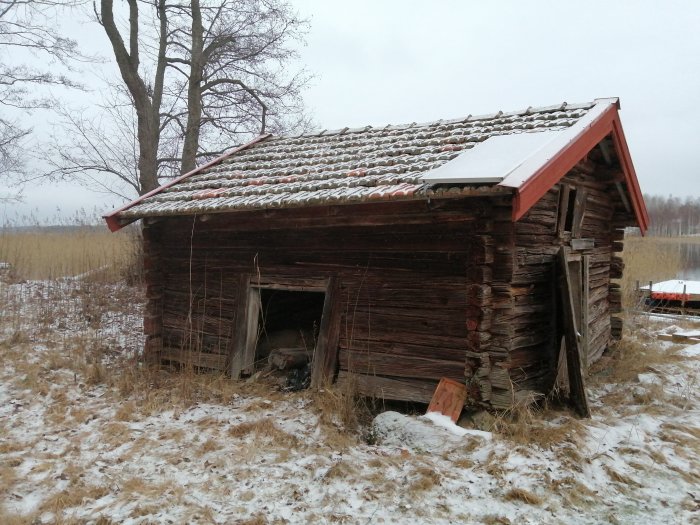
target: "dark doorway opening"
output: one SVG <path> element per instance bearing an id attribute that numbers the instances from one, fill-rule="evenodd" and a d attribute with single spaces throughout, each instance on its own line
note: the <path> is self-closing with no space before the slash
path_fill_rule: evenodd
<path id="1" fill-rule="evenodd" d="M 257 327 L 254 353 L 255 371 L 269 371 L 280 378 L 283 387 L 289 390 L 300 390 L 310 386 L 311 370 L 322 321 L 326 293 L 278 289 L 255 288 L 250 291 L 257 296 L 254 300 L 258 303 Z"/>

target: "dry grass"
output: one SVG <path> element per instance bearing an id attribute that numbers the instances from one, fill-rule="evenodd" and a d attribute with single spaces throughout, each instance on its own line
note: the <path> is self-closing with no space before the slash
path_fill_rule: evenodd
<path id="1" fill-rule="evenodd" d="M 235 438 L 242 439 L 252 434 L 256 438 L 256 442 L 263 439 L 269 442 L 277 443 L 281 445 L 292 446 L 296 446 L 298 442 L 296 437 L 289 434 L 278 427 L 271 418 L 263 418 L 254 421 L 244 422 L 230 427 L 227 432 L 228 436 Z"/>
<path id="2" fill-rule="evenodd" d="M 584 484 L 579 481 L 578 476 L 566 476 L 562 478 L 550 481 L 549 485 L 549 489 L 552 493 L 559 494 L 567 504 L 573 507 L 580 508 L 588 505 L 592 502 L 596 501 L 599 497 L 598 493 L 590 489 Z"/>
<path id="3" fill-rule="evenodd" d="M 603 468 L 612 481 L 614 481 L 623 485 L 639 488 L 641 485 L 628 476 L 618 471 L 612 467 L 604 464 Z"/>
<path id="4" fill-rule="evenodd" d="M 197 454 L 200 456 L 206 455 L 206 454 L 220 450 L 223 448 L 222 444 L 214 438 L 209 438 L 198 448 Z"/>
<path id="5" fill-rule="evenodd" d="M 585 425 L 578 420 L 570 416 L 568 412 L 560 414 L 553 410 L 543 410 L 528 400 L 516 404 L 508 410 L 500 413 L 494 420 L 492 431 L 501 436 L 516 443 L 525 445 L 536 444 L 544 448 L 552 448 L 566 443 L 577 444 L 585 434 Z"/>
<path id="6" fill-rule="evenodd" d="M 352 465 L 345 461 L 339 461 L 331 466 L 324 476 L 324 479 L 344 479 L 358 475 L 358 470 Z"/>
<path id="7" fill-rule="evenodd" d="M 518 501 L 526 503 L 532 505 L 540 505 L 543 503 L 543 499 L 535 494 L 527 490 L 520 488 L 513 488 L 507 492 L 504 496 L 507 501 Z"/>
<path id="8" fill-rule="evenodd" d="M 416 469 L 412 479 L 408 487 L 408 493 L 421 493 L 432 489 L 441 484 L 442 476 L 432 466 L 426 465 L 421 465 Z"/>
<path id="9" fill-rule="evenodd" d="M 14 467 L 6 463 L 7 464 L 0 465 L 0 496 L 7 494 L 12 488 L 14 484 L 18 477 Z"/>
<path id="10" fill-rule="evenodd" d="M 38 521 L 36 515 L 23 516 L 12 513 L 5 512 L 0 504 L 0 523 L 7 525 L 32 525 Z"/>
<path id="11" fill-rule="evenodd" d="M 474 459 L 468 458 L 459 458 L 452 461 L 453 466 L 459 469 L 470 469 L 474 467 L 476 463 Z"/>
<path id="12" fill-rule="evenodd" d="M 110 490 L 106 486 L 88 485 L 81 482 L 72 482 L 69 487 L 51 496 L 44 500 L 39 510 L 39 514 L 46 512 L 50 512 L 60 517 L 64 510 L 79 506 L 87 501 L 93 501 L 101 498 L 110 493 Z"/>
<path id="13" fill-rule="evenodd" d="M 27 445 L 26 443 L 11 441 L 0 442 L 0 454 L 10 454 L 16 452 L 22 451 Z"/>
<path id="14" fill-rule="evenodd" d="M 167 494 L 168 499 L 171 504 L 177 504 L 182 501 L 185 493 L 184 488 L 173 481 L 153 482 L 140 477 L 131 477 L 118 483 L 121 492 L 127 494 L 134 495 L 131 497 L 143 497 L 155 499 Z M 145 512 L 144 514 L 151 514 L 151 512 Z"/>
<path id="15" fill-rule="evenodd" d="M 115 412 L 114 418 L 118 421 L 123 422 L 134 421 L 139 419 L 139 417 L 136 405 L 133 401 L 128 401 L 119 405 Z"/>
<path id="16" fill-rule="evenodd" d="M 112 279 L 123 278 L 133 267 L 138 255 L 138 237 L 133 229 L 112 233 L 102 226 L 85 226 L 62 230 L 45 230 L 19 231 L 8 228 L 0 228 L 0 261 L 12 264 L 10 275 L 13 280 L 34 279 L 48 279 L 85 274 L 91 272 L 99 273 L 104 278 Z"/>
<path id="17" fill-rule="evenodd" d="M 293 395 L 277 391 L 274 381 L 233 381 L 223 373 L 200 373 L 189 367 L 179 368 L 161 367 L 156 365 L 142 366 L 135 360 L 126 360 L 111 365 L 108 377 L 104 378 L 108 386 L 113 387 L 109 394 L 120 403 L 125 403 L 129 406 L 119 410 L 119 417 L 128 420 L 161 412 L 165 409 L 187 409 L 199 403 L 227 404 L 236 398 L 247 398 L 251 400 L 243 409 L 247 412 L 255 412 L 268 410 L 277 402 L 290 399 Z"/>
<path id="18" fill-rule="evenodd" d="M 340 386 L 327 385 L 319 390 L 314 397 L 314 403 L 322 422 L 328 425 L 340 427 L 344 430 L 355 431 L 361 423 L 364 423 L 366 419 L 370 417 L 370 412 L 369 408 L 364 401 L 357 396 L 355 387 L 350 380 Z"/>
<path id="19" fill-rule="evenodd" d="M 593 376 L 594 381 L 600 381 L 617 383 L 624 382 L 636 381 L 639 374 L 647 372 L 652 372 L 658 367 L 684 359 L 670 351 L 666 350 L 653 339 L 645 340 L 638 337 L 625 337 L 611 348 L 611 358 L 603 374 Z"/>
<path id="20" fill-rule="evenodd" d="M 131 432 L 129 428 L 125 423 L 109 421 L 101 427 L 102 439 L 106 444 L 116 448 L 131 440 Z"/>
<path id="21" fill-rule="evenodd" d="M 349 381 L 339 386 L 326 386 L 313 393 L 313 405 L 318 415 L 324 434 L 324 442 L 331 448 L 342 450 L 355 445 L 359 442 L 360 435 L 359 431 L 364 427 L 368 429 L 373 417 L 373 409 L 368 399 L 359 397 L 356 393 L 355 385 Z"/>
<path id="22" fill-rule="evenodd" d="M 486 515 L 481 519 L 481 523 L 485 525 L 511 525 L 512 523 L 510 519 L 504 516 L 494 515 Z"/>
<path id="23" fill-rule="evenodd" d="M 681 244 L 678 239 L 654 237 L 630 237 L 625 239 L 624 250 L 622 255 L 625 266 L 621 283 L 623 298 L 623 303 L 626 308 L 636 307 L 636 287 L 638 281 L 641 286 L 647 285 L 649 281 L 657 282 L 675 278 L 681 268 L 682 262 Z"/>
<path id="24" fill-rule="evenodd" d="M 685 439 L 692 439 L 700 441 L 700 428 L 683 425 L 678 425 L 674 423 L 664 423 L 660 426 L 665 430 L 668 430 L 688 436 L 689 437 Z"/>

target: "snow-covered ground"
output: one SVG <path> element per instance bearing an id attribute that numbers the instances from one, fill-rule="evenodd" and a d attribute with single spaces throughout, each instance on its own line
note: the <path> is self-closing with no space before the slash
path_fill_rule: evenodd
<path id="1" fill-rule="evenodd" d="M 230 381 L 209 376 L 144 371 L 134 358 L 140 348 L 140 304 L 128 288 L 67 281 L 0 284 L 0 523 L 485 523 L 490 524 L 591 523 L 700 523 L 700 344 L 683 346 L 657 340 L 654 335 L 695 328 L 692 324 L 637 316 L 619 356 L 599 365 L 587 383 L 593 419 L 580 421 L 565 411 L 523 412 L 515 423 L 497 417 L 494 432 L 477 431 L 461 432 L 441 420 L 395 414 L 382 415 L 373 429 L 352 432 L 343 421 L 344 398 L 337 392 L 280 393 L 265 384 Z"/>

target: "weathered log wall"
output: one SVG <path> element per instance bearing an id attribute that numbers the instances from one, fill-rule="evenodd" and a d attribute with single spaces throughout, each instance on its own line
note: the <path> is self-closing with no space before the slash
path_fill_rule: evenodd
<path id="1" fill-rule="evenodd" d="M 588 350 L 583 362 L 589 365 L 599 358 L 614 337 L 619 337 L 622 321 L 611 316 L 621 311 L 619 285 L 610 280 L 621 277 L 622 261 L 615 253 L 622 251 L 623 228 L 634 223 L 630 212 L 626 211 L 615 185 L 616 177 L 606 168 L 589 158 L 581 162 L 542 198 L 515 226 L 515 254 L 516 262 L 513 274 L 512 287 L 515 298 L 510 322 L 516 335 L 513 339 L 508 365 L 511 379 L 517 390 L 547 393 L 554 382 L 561 334 L 557 318 L 556 255 L 562 245 L 572 246 L 572 252 L 588 258 L 587 293 L 582 291 L 587 310 L 582 315 L 588 330 L 584 330 Z M 566 217 L 564 188 L 575 193 L 579 201 L 576 210 L 579 215 L 572 214 L 570 231 L 566 231 L 562 224 Z M 575 239 L 584 239 L 592 241 L 579 244 Z"/>
<path id="2" fill-rule="evenodd" d="M 521 396 L 548 392 L 555 378 L 559 343 L 555 257 L 561 245 L 574 245 L 577 238 L 590 240 L 574 248 L 589 261 L 586 317 L 589 364 L 594 361 L 621 330 L 621 322 L 610 315 L 620 311 L 620 288 L 610 280 L 621 276 L 622 228 L 634 223 L 615 186 L 619 176 L 589 156 L 556 185 L 519 221 L 513 224 L 511 197 L 502 194 L 427 202 L 384 203 L 166 218 L 144 225 L 148 302 L 145 323 L 148 356 L 229 371 L 245 340 L 246 303 L 250 286 L 318 285 L 323 279 L 333 283 L 333 348 L 328 348 L 338 381 L 351 381 L 360 393 L 394 399 L 428 402 L 440 377 L 468 382 L 470 399 L 497 409 L 509 408 Z M 576 213 L 562 213 L 563 202 L 576 207 Z"/>
<path id="3" fill-rule="evenodd" d="M 470 376 L 479 365 L 478 355 L 482 340 L 501 347 L 497 360 L 508 356 L 502 336 L 490 337 L 493 315 L 502 301 L 509 301 L 505 279 L 509 272 L 510 255 L 496 252 L 494 238 L 505 234 L 492 232 L 503 227 L 510 232 L 508 202 L 487 198 L 472 198 L 463 200 L 366 205 L 338 210 L 298 210 L 276 211 L 263 220 L 262 214 L 231 214 L 200 217 L 169 218 L 145 229 L 150 233 L 158 229 L 158 245 L 151 250 L 158 253 L 159 286 L 148 309 L 159 312 L 160 326 L 151 332 L 162 344 L 161 356 L 211 368 L 225 368 L 236 349 L 237 313 L 246 297 L 241 292 L 246 277 L 252 283 L 299 282 L 333 277 L 338 286 L 335 295 L 341 313 L 337 349 L 339 380 L 345 381 L 357 374 L 353 380 L 361 393 L 427 402 L 441 377 L 465 381 L 465 355 L 469 347 Z M 500 223 L 490 216 L 494 205 L 501 206 Z"/>

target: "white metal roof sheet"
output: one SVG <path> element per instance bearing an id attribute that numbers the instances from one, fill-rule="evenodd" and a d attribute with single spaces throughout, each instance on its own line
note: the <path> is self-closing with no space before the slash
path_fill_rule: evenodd
<path id="1" fill-rule="evenodd" d="M 499 183 L 508 175 L 559 135 L 561 131 L 548 130 L 540 132 L 495 135 L 469 149 L 464 150 L 460 155 L 446 163 L 424 174 L 421 178 L 423 182 L 435 184 L 446 183 Z"/>

